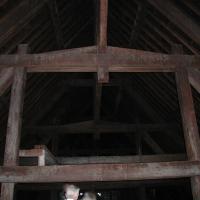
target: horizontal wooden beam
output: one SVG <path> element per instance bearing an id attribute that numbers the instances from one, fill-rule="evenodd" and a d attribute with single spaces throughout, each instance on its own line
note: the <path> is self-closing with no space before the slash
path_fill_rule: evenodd
<path id="1" fill-rule="evenodd" d="M 155 162 L 162 162 L 181 161 L 186 160 L 186 155 L 184 154 L 162 154 L 158 155 L 145 155 L 137 156 L 139 155 L 121 156 L 98 156 L 92 157 L 94 156 L 86 157 L 56 157 L 57 162 L 62 165 L 75 164 L 77 165 L 82 164 L 100 164 L 105 163 L 103 164 L 124 163 L 133 163 L 140 162 L 144 163 Z"/>
<path id="2" fill-rule="evenodd" d="M 200 161 L 178 161 L 176 162 L 147 163 L 123 164 L 99 164 L 77 165 L 53 166 L 46 166 L 40 167 L 36 166 L 24 167 L 21 166 L 17 167 L 0 167 L 0 182 L 25 183 L 39 183 L 44 182 L 48 183 L 59 182 L 85 182 L 108 181 L 148 180 L 157 179 L 182 178 L 187 177 L 200 176 Z"/>
<path id="3" fill-rule="evenodd" d="M 0 68 L 13 67 L 26 67 L 29 72 L 97 72 L 99 64 L 99 60 L 105 63 L 108 67 L 109 72 L 170 72 L 175 71 L 175 69 L 183 63 L 187 63 L 187 66 L 194 68 L 200 68 L 200 56 L 182 55 L 172 55 L 149 52 L 138 50 L 134 50 L 124 49 L 112 47 L 108 47 L 107 52 L 103 54 L 91 53 L 80 53 L 80 48 L 77 52 L 75 51 L 65 50 L 54 52 L 38 54 L 20 55 L 0 55 Z"/>
<path id="4" fill-rule="evenodd" d="M 96 123 L 93 121 L 86 121 L 84 122 L 74 123 L 65 125 L 57 126 L 40 126 L 26 127 L 23 131 L 27 134 L 36 134 L 34 133 L 43 134 L 77 134 L 86 133 L 86 134 L 90 133 L 92 134 L 96 132 L 96 131 L 100 133 L 120 133 L 133 132 L 137 132 L 138 130 L 143 131 L 160 131 L 162 132 L 166 130 L 179 130 L 179 126 L 175 124 L 168 124 L 162 123 L 164 124 L 134 124 L 110 122 L 106 122 L 98 121 L 100 122 Z"/>

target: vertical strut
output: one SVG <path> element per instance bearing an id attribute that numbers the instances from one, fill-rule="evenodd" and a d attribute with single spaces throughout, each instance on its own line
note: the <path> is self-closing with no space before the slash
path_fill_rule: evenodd
<path id="1" fill-rule="evenodd" d="M 178 66 L 176 72 L 176 78 L 177 88 L 179 99 L 180 108 L 181 110 L 183 127 L 185 140 L 186 149 L 189 161 L 190 160 L 200 160 L 200 141 L 198 128 L 197 123 L 194 106 L 191 88 L 189 81 L 188 74 L 187 70 L 183 62 L 183 66 Z M 196 200 L 200 200 L 200 177 L 196 176 L 191 178 L 191 184 L 193 195 L 193 199 Z M 178 54 L 180 51 L 175 50 Z"/>
<path id="2" fill-rule="evenodd" d="M 23 66 L 19 68 L 15 68 L 14 74 L 14 78 L 12 87 L 11 92 L 11 96 L 9 112 L 7 130 L 6 141 L 4 159 L 4 166 L 14 166 L 18 165 L 19 151 L 20 140 L 21 130 L 22 119 L 23 103 L 24 92 L 26 77 L 26 70 Z M 1 200 L 13 200 L 14 194 L 14 183 L 3 183 L 2 186 L 1 196 Z M 18 49 L 18 54 L 23 54 L 27 53 L 27 45 L 20 45 Z"/>

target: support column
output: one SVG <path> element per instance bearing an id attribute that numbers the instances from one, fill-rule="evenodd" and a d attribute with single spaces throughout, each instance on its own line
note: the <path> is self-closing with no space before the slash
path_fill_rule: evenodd
<path id="1" fill-rule="evenodd" d="M 14 166 L 18 165 L 19 151 L 20 140 L 21 128 L 22 120 L 23 102 L 24 90 L 25 86 L 26 74 L 26 69 L 23 67 L 19 68 L 15 68 L 14 74 L 14 78 L 12 87 L 11 92 L 11 96 L 8 120 L 7 130 L 6 141 L 4 159 L 4 166 Z M 14 183 L 4 183 L 2 184 L 1 195 L 1 200 L 13 200 L 14 194 Z M 27 45 L 20 45 L 18 49 L 18 54 L 23 54 L 27 53 Z"/>
<path id="2" fill-rule="evenodd" d="M 200 143 L 199 132 L 198 128 L 197 123 L 194 106 L 191 88 L 189 81 L 188 74 L 183 62 L 183 66 L 178 66 L 176 72 L 176 76 L 177 88 L 179 99 L 180 106 L 182 117 L 183 128 L 184 132 L 185 142 L 188 159 L 193 161 L 196 160 L 200 161 Z M 191 185 L 192 189 L 193 197 L 194 200 L 200 200 L 200 176 L 196 176 L 191 178 Z"/>
<path id="3" fill-rule="evenodd" d="M 98 63 L 98 73 L 97 71 L 98 78 L 98 82 L 103 83 L 109 82 L 109 75 L 106 57 L 107 45 L 107 35 L 108 11 L 108 0 L 97 0 L 98 5 L 97 6 L 98 8 L 97 13 L 98 11 L 97 18 L 96 39 L 97 45 Z"/>

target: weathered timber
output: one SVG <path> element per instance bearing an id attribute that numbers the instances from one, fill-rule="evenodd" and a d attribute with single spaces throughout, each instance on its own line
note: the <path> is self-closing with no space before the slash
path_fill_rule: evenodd
<path id="1" fill-rule="evenodd" d="M 119 181 L 136 180 L 161 179 L 178 178 L 191 177 L 200 175 L 200 161 L 178 161 L 176 162 L 147 163 L 123 164 L 100 164 L 78 165 L 52 166 L 36 167 L 35 166 L 25 167 L 20 166 L 14 167 L 0 167 L 0 182 L 7 182 L 30 183 L 40 183 L 44 182 L 48 183 L 59 182 L 85 182 L 108 181 Z"/>
<path id="2" fill-rule="evenodd" d="M 45 155 L 45 151 L 44 149 L 34 148 L 36 149 L 20 150 L 19 153 L 19 165 L 25 166 L 29 165 L 27 166 L 36 166 L 34 165 L 42 166 L 46 165 Z"/>
<path id="3" fill-rule="evenodd" d="M 14 79 L 11 93 L 11 97 L 9 113 L 8 121 L 7 134 L 6 139 L 4 164 L 7 165 L 13 165 L 17 164 L 17 160 L 19 151 L 20 135 L 21 129 L 22 117 L 21 119 L 23 108 L 23 102 L 25 85 L 26 77 L 26 69 L 23 67 L 21 67 L 14 70 Z M 20 45 L 19 50 L 21 54 L 24 54 L 24 52 L 27 47 L 25 46 L 21 46 Z"/>
<path id="4" fill-rule="evenodd" d="M 197 23 L 188 16 L 179 8 L 171 1 L 159 0 L 146 0 L 151 4 L 160 12 L 179 28 L 190 37 L 197 43 L 199 44 L 200 42 L 200 28 Z"/>
<path id="5" fill-rule="evenodd" d="M 80 53 L 80 49 L 78 50 L 78 54 L 75 50 L 71 52 L 72 51 L 65 50 L 39 54 L 23 55 L 0 55 L 0 68 L 15 67 L 26 67 L 29 72 L 93 72 L 97 72 L 97 68 L 99 64 L 99 60 L 104 63 L 108 65 L 109 72 L 170 72 L 174 71 L 179 63 L 187 63 L 189 68 L 200 68 L 200 57 L 196 55 L 197 56 L 187 55 L 172 55 L 156 53 L 149 52 L 138 50 L 132 50 L 112 47 L 108 47 L 107 51 L 103 54 L 89 53 Z"/>
<path id="6" fill-rule="evenodd" d="M 97 73 L 98 77 L 98 82 L 102 82 L 104 83 L 108 82 L 109 79 L 108 64 L 106 61 L 107 60 L 103 58 L 107 50 L 107 35 L 108 11 L 108 0 L 97 0 L 97 13 L 98 11 L 97 18 L 97 28 L 96 32 L 97 36 L 96 37 L 97 41 L 97 45 L 98 63 Z M 103 57 L 102 55 L 103 53 Z"/>
<path id="7" fill-rule="evenodd" d="M 107 23 L 108 19 L 107 21 L 108 15 L 108 0 L 98 0 L 98 2 L 96 2 L 100 5 L 98 6 L 99 8 L 99 18 L 97 30 L 97 44 L 99 53 L 104 52 L 106 51 L 107 45 Z"/>
<path id="8" fill-rule="evenodd" d="M 28 2 L 25 0 L 21 1 L 20 1 L 18 5 L 9 12 L 1 19 L 0 24 L 0 47 L 3 47 L 6 43 L 7 42 L 27 25 L 38 13 L 43 8 L 45 4 L 45 0 L 36 0 L 34 3 L 32 0 L 29 2 Z M 30 9 L 30 3 L 33 5 L 32 9 Z"/>
<path id="9" fill-rule="evenodd" d="M 43 155 L 43 151 L 42 150 L 44 149 L 35 149 L 37 148 L 33 149 L 21 150 L 19 152 L 19 157 L 38 157 L 42 155 Z"/>
<path id="10" fill-rule="evenodd" d="M 4 166 L 15 166 L 18 164 L 19 154 L 20 137 L 22 120 L 23 102 L 24 93 L 26 77 L 26 68 L 22 67 L 14 69 L 14 77 L 11 94 L 10 106 L 9 111 L 8 122 L 6 140 L 4 158 Z M 11 183 L 7 184 L 2 184 L 2 191 L 1 196 L 2 200 L 12 200 L 14 196 L 14 183 Z M 28 49 L 27 50 L 27 45 L 20 45 L 18 51 L 18 53 L 22 55 L 26 53 Z"/>
<path id="11" fill-rule="evenodd" d="M 183 128 L 185 140 L 186 149 L 189 161 L 190 160 L 200 160 L 200 143 L 199 132 L 196 118 L 193 100 L 192 93 L 187 72 L 186 65 L 182 65 L 181 68 L 179 67 L 176 72 L 176 77 L 177 87 L 179 99 L 180 107 L 182 116 Z M 191 183 L 192 187 L 193 197 L 196 200 L 200 199 L 200 176 L 196 176 L 191 178 Z M 180 47 L 173 47 L 175 51 L 175 53 L 177 53 L 181 52 L 181 51 Z"/>

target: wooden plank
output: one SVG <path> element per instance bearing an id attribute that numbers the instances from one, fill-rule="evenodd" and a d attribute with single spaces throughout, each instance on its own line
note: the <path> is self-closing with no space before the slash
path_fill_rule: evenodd
<path id="1" fill-rule="evenodd" d="M 24 150 L 20 150 L 19 153 L 19 157 L 38 157 L 42 155 L 43 153 L 42 149 L 28 149 Z"/>
<path id="2" fill-rule="evenodd" d="M 176 77 L 177 87 L 182 118 L 183 128 L 184 132 L 185 142 L 188 158 L 190 160 L 200 160 L 200 142 L 199 133 L 195 112 L 193 100 L 192 93 L 189 81 L 187 70 L 185 66 L 183 64 L 182 68 L 178 68 L 176 72 Z M 191 183 L 192 187 L 193 197 L 195 200 L 200 199 L 200 176 L 196 176 L 191 178 Z"/>
<path id="3" fill-rule="evenodd" d="M 11 93 L 11 97 L 9 113 L 8 122 L 7 132 L 5 150 L 5 155 L 4 164 L 7 165 L 13 165 L 17 164 L 17 160 L 19 152 L 19 145 L 20 139 L 21 125 L 22 121 L 21 116 L 23 108 L 23 102 L 24 92 L 26 77 L 26 68 L 22 67 L 20 68 L 15 69 L 14 74 L 14 79 Z M 19 50 L 21 54 L 24 54 L 25 48 L 28 48 L 25 46 L 20 46 Z"/>
<path id="4" fill-rule="evenodd" d="M 85 182 L 108 181 L 117 181 L 140 180 L 165 179 L 191 177 L 200 175 L 200 161 L 179 161 L 175 162 L 148 163 L 121 164 L 100 164 L 78 165 L 52 166 L 37 167 L 33 166 L 27 167 L 23 167 L 19 166 L 15 167 L 0 167 L 0 182 L 7 182 L 30 183 L 40 183 L 44 182 L 48 183 L 59 182 Z"/>
<path id="5" fill-rule="evenodd" d="M 21 116 L 22 114 L 23 108 L 23 104 L 24 90 L 26 78 L 26 69 L 23 67 L 19 68 L 14 69 L 14 77 L 11 94 L 10 106 L 9 111 L 8 122 L 6 140 L 4 158 L 4 166 L 15 166 L 18 164 L 19 154 L 20 137 L 22 120 Z M 14 183 L 9 183 L 11 184 L 2 184 L 2 189 L 1 198 L 4 200 L 12 200 L 14 196 Z M 18 51 L 19 54 L 25 54 L 27 51 L 27 46 L 25 45 L 20 45 Z"/>

